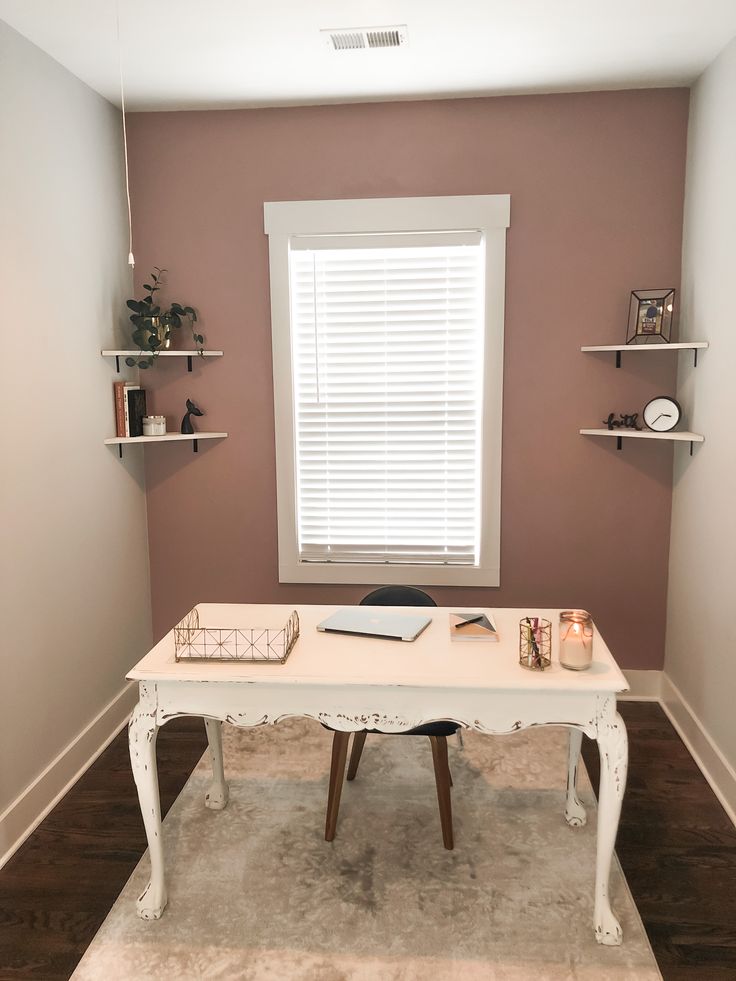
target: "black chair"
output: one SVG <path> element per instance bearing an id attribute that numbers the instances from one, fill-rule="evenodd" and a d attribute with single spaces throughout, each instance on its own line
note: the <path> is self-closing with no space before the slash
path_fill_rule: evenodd
<path id="1" fill-rule="evenodd" d="M 445 849 L 453 849 L 454 843 L 452 822 L 451 795 L 452 780 L 449 768 L 447 745 L 447 737 L 455 733 L 459 727 L 457 723 L 440 721 L 425 724 L 399 735 L 428 736 L 431 743 L 443 841 Z M 335 835 L 350 734 L 334 730 L 325 832 L 325 840 L 332 841 Z M 420 589 L 404 586 L 386 586 L 378 589 L 363 598 L 360 605 L 436 607 L 434 600 Z M 355 733 L 347 775 L 348 782 L 355 779 L 367 734 L 378 730 L 366 730 Z"/>

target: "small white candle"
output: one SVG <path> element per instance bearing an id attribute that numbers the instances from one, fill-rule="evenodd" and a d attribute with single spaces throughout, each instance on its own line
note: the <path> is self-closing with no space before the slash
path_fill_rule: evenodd
<path id="1" fill-rule="evenodd" d="M 166 420 L 164 416 L 145 416 L 142 421 L 143 423 L 143 435 L 148 436 L 159 436 L 166 435 Z"/>
<path id="2" fill-rule="evenodd" d="M 567 620 L 560 619 L 560 662 L 563 667 L 573 670 L 584 670 L 590 667 L 592 660 L 592 625 L 588 619 L 584 621 L 571 618 Z"/>

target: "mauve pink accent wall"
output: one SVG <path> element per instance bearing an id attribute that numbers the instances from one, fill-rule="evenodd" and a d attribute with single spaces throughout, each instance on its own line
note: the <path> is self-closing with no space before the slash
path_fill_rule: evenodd
<path id="1" fill-rule="evenodd" d="M 263 202 L 279 200 L 510 193 L 512 222 L 508 233 L 503 441 L 501 588 L 430 588 L 440 605 L 581 606 L 591 611 L 622 666 L 660 669 L 663 659 L 673 449 L 670 444 L 628 440 L 619 454 L 614 441 L 581 437 L 578 428 L 599 426 L 610 411 L 638 411 L 649 397 L 675 389 L 676 355 L 626 356 L 618 371 L 611 356 L 581 354 L 580 344 L 623 342 L 630 289 L 679 285 L 688 92 L 672 89 L 442 101 L 131 115 L 129 127 L 137 287 L 153 264 L 169 269 L 168 297 L 197 307 L 208 346 L 225 350 L 224 358 L 196 364 L 192 375 L 180 364 L 160 362 L 145 379 L 153 406 L 177 429 L 187 395 L 207 411 L 199 427 L 230 432 L 227 441 L 202 443 L 196 457 L 187 445 L 165 444 L 145 451 L 155 635 L 161 635 L 197 601 L 354 603 L 367 591 L 360 586 L 278 584 L 275 468 L 267 237 L 263 230 Z"/>

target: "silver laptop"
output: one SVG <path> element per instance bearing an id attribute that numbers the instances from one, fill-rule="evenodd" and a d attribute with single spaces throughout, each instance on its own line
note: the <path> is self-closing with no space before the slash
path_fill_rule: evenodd
<path id="1" fill-rule="evenodd" d="M 316 626 L 319 631 L 357 635 L 404 641 L 413 641 L 431 623 L 431 618 L 421 614 L 392 613 L 388 608 L 368 607 L 356 607 L 340 610 Z"/>

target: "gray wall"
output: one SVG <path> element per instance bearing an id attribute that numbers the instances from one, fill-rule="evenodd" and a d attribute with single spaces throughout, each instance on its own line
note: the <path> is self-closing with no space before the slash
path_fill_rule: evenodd
<path id="1" fill-rule="evenodd" d="M 734 710 L 736 687 L 736 661 L 733 614 L 736 603 L 736 317 L 733 294 L 736 271 L 736 38 L 693 86 L 691 100 L 683 248 L 681 338 L 709 340 L 711 348 L 702 355 L 695 370 L 683 355 L 680 364 L 679 390 L 691 428 L 707 437 L 692 459 L 682 450 L 676 454 L 672 516 L 668 618 L 665 670 L 732 768 L 736 766 L 736 728 Z"/>
<path id="2" fill-rule="evenodd" d="M 0 814 L 123 688 L 125 671 L 149 648 L 150 610 L 145 500 L 141 451 L 130 448 L 123 462 L 102 440 L 114 432 L 113 396 L 114 365 L 101 359 L 99 351 L 121 337 L 125 301 L 131 287 L 123 190 L 121 113 L 50 58 L 0 21 L 0 268 L 2 380 L 0 387 L 0 505 L 3 514 L 0 524 Z M 12 843 L 0 818 L 0 856 Z"/>

